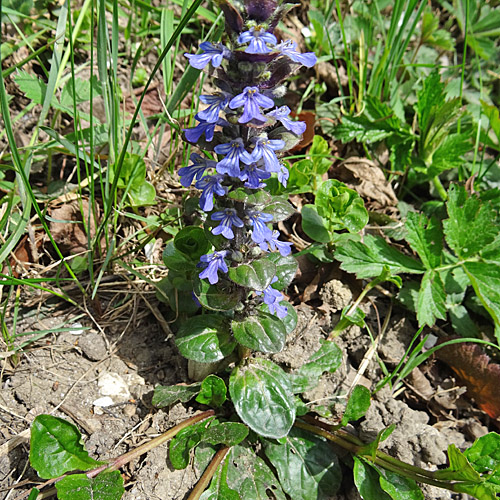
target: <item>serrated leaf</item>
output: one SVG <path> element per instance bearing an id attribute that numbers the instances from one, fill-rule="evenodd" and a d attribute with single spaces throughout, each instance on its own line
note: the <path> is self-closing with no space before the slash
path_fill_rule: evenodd
<path id="1" fill-rule="evenodd" d="M 445 103 L 444 83 L 441 82 L 441 78 L 437 70 L 430 73 L 428 77 L 424 80 L 421 91 L 418 92 L 417 110 L 417 114 L 419 126 L 422 131 L 428 132 L 432 125 L 436 109 L 440 108 Z"/>
<path id="2" fill-rule="evenodd" d="M 299 393 L 304 392 L 313 388 L 317 385 L 321 376 L 325 372 L 334 372 L 341 364 L 343 355 L 342 351 L 334 342 L 322 341 L 321 347 L 309 358 L 308 362 L 303 365 L 292 374 L 290 376 L 292 380 L 293 393 Z"/>
<path id="3" fill-rule="evenodd" d="M 253 350 L 268 353 L 276 353 L 281 351 L 284 347 L 287 333 L 285 326 L 281 320 L 272 314 L 260 311 L 256 316 L 248 316 L 240 320 L 233 320 L 231 324 L 232 331 L 235 338 L 240 344 Z"/>
<path id="4" fill-rule="evenodd" d="M 254 261 L 249 264 L 240 264 L 239 266 L 229 268 L 229 277 L 234 283 L 257 291 L 261 291 L 268 287 L 276 274 L 276 267 L 269 259 L 260 259 Z"/>
<path id="5" fill-rule="evenodd" d="M 221 406 L 227 400 L 227 389 L 224 380 L 211 373 L 202 381 L 200 390 L 198 396 L 196 397 L 196 401 L 203 404 L 215 407 Z"/>
<path id="6" fill-rule="evenodd" d="M 430 269 L 424 274 L 419 291 L 417 306 L 417 318 L 420 326 L 426 325 L 433 326 L 437 318 L 442 319 L 446 319 L 446 295 L 444 290 L 444 286 L 438 273 Z"/>
<path id="7" fill-rule="evenodd" d="M 119 471 L 113 471 L 109 472 L 102 472 L 94 478 L 89 478 L 84 474 L 76 474 L 65 477 L 56 483 L 57 496 L 59 500 L 120 500 L 125 492 L 123 479 Z"/>
<path id="8" fill-rule="evenodd" d="M 238 492 L 242 500 L 269 500 L 270 495 L 276 500 L 287 500 L 278 480 L 265 462 L 252 451 L 245 447 L 241 446 L 235 446 L 231 451 L 228 461 L 227 480 L 228 486 Z"/>
<path id="9" fill-rule="evenodd" d="M 352 142 L 354 140 L 360 142 L 369 144 L 380 141 L 390 136 L 394 133 L 391 129 L 384 128 L 382 123 L 373 122 L 365 116 L 358 117 L 352 116 L 343 116 L 340 123 L 334 128 L 333 133 L 334 137 L 344 143 Z"/>
<path id="10" fill-rule="evenodd" d="M 427 269 L 432 269 L 438 267 L 441 263 L 443 247 L 443 233 L 436 218 L 429 219 L 423 214 L 418 214 L 414 212 L 408 212 L 407 219 L 405 226 L 408 232 L 406 238 L 412 249 L 417 252 L 423 263 Z"/>
<path id="11" fill-rule="evenodd" d="M 367 278 L 379 276 L 384 270 L 384 266 L 388 266 L 391 274 L 395 275 L 401 273 L 414 273 L 419 274 L 423 272 L 423 267 L 421 263 L 403 254 L 392 247 L 382 238 L 366 234 L 363 242 L 348 240 L 343 245 L 337 247 L 335 253 L 335 258 L 341 262 L 341 268 L 346 271 L 351 273 L 355 273 L 358 278 Z"/>
<path id="12" fill-rule="evenodd" d="M 190 318 L 183 322 L 176 336 L 175 342 L 181 354 L 188 359 L 204 363 L 216 362 L 222 359 L 231 353 L 236 345 L 232 338 L 226 319 L 222 316 L 211 314 L 207 314 Z"/>
<path id="13" fill-rule="evenodd" d="M 449 169 L 457 168 L 463 164 L 462 156 L 472 149 L 470 138 L 470 134 L 464 133 L 462 134 L 449 134 L 443 139 L 441 143 L 432 154 L 432 160 L 428 169 L 428 173 L 430 177 L 434 177 Z"/>
<path id="14" fill-rule="evenodd" d="M 298 269 L 298 261 L 291 255 L 283 256 L 278 252 L 270 253 L 267 259 L 272 262 L 273 262 L 276 268 L 276 273 L 277 281 L 272 282 L 272 287 L 277 290 L 282 290 L 289 286 L 295 276 Z"/>
<path id="15" fill-rule="evenodd" d="M 381 488 L 379 474 L 374 468 L 354 455 L 354 465 L 353 472 L 355 484 L 363 500 L 391 500 L 391 497 Z"/>
<path id="16" fill-rule="evenodd" d="M 493 319 L 496 325 L 500 325 L 500 266 L 489 263 L 481 262 L 467 262 L 462 265 L 470 279 L 475 292 L 481 302 Z"/>
<path id="17" fill-rule="evenodd" d="M 446 240 L 448 244 L 454 251 L 459 256 L 465 259 L 477 254 L 493 241 L 500 232 L 500 226 L 498 222 L 498 214 L 489 203 L 483 203 L 477 195 L 468 196 L 464 187 L 456 185 L 452 185 L 448 192 L 449 199 L 447 203 L 447 209 L 449 218 L 443 222 Z"/>
<path id="18" fill-rule="evenodd" d="M 266 455 L 276 469 L 283 489 L 293 500 L 326 500 L 331 498 L 337 491 L 343 478 L 339 462 L 331 447 L 325 439 L 294 427 L 281 445 L 267 440 L 264 450 Z"/>
<path id="19" fill-rule="evenodd" d="M 238 366 L 231 372 L 229 387 L 231 399 L 241 420 L 259 435 L 274 438 L 279 438 L 287 435 L 295 419 L 295 408 L 290 379 L 280 367 L 271 361 L 258 358 L 250 360 L 242 366 Z"/>
<path id="20" fill-rule="evenodd" d="M 169 455 L 170 461 L 173 467 L 178 470 L 186 468 L 190 459 L 190 451 L 202 441 L 204 435 L 207 431 L 209 424 L 213 421 L 215 417 L 210 417 L 210 418 L 194 424 L 180 431 L 169 444 Z"/>
<path id="21" fill-rule="evenodd" d="M 358 420 L 364 416 L 370 407 L 371 401 L 371 395 L 369 390 L 365 387 L 361 385 L 356 385 L 353 389 L 351 393 L 342 418 L 341 422 L 343 426 L 347 425 L 350 422 Z"/>
<path id="22" fill-rule="evenodd" d="M 210 310 L 219 311 L 232 311 L 241 300 L 241 295 L 238 290 L 231 289 L 230 287 L 217 283 L 216 285 L 212 285 L 206 280 L 195 277 L 193 281 L 194 281 L 193 291 L 196 297 L 202 306 Z M 235 289 L 234 285 L 231 286 Z"/>
<path id="23" fill-rule="evenodd" d="M 422 492 L 415 481 L 406 478 L 394 472 L 379 468 L 381 488 L 390 495 L 393 500 L 425 500 Z"/>
<path id="24" fill-rule="evenodd" d="M 30 454 L 30 463 L 41 478 L 46 479 L 54 478 L 72 470 L 88 470 L 104 463 L 91 458 L 83 446 L 81 434 L 75 425 L 61 418 L 48 415 L 38 415 L 33 422 L 31 429 Z"/>
<path id="25" fill-rule="evenodd" d="M 162 408 L 178 402 L 184 403 L 192 399 L 195 395 L 199 393 L 201 386 L 201 382 L 189 385 L 157 386 L 154 390 L 154 394 L 152 400 L 152 404 L 158 408 Z"/>

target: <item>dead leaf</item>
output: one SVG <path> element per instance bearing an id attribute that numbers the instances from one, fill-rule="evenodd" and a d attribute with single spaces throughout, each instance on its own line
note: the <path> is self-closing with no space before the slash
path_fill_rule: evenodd
<path id="1" fill-rule="evenodd" d="M 452 369 L 463 381 L 467 387 L 469 396 L 474 398 L 479 407 L 488 414 L 491 418 L 496 419 L 500 417 L 500 400 L 499 396 L 500 378 L 500 365 L 491 361 L 488 355 L 484 353 L 483 349 L 475 343 L 461 343 L 446 346 L 438 350 L 436 354 L 437 358 L 449 365 Z"/>
<path id="2" fill-rule="evenodd" d="M 339 164 L 335 169 L 335 176 L 350 187 L 356 190 L 360 196 L 366 199 L 372 200 L 374 204 L 381 208 L 389 206 L 396 206 L 399 201 L 391 185 L 386 179 L 382 170 L 370 160 L 358 157 L 352 157 Z"/>
<path id="3" fill-rule="evenodd" d="M 306 129 L 302 136 L 302 138 L 300 142 L 290 150 L 291 153 L 298 152 L 312 143 L 315 134 L 315 130 L 316 114 L 311 111 L 304 111 L 296 115 L 292 111 L 291 116 L 295 118 L 306 123 Z"/>

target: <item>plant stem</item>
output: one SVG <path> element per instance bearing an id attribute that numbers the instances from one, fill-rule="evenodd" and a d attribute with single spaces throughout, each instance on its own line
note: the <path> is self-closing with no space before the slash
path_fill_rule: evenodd
<path id="1" fill-rule="evenodd" d="M 435 176 L 432 180 L 433 184 L 437 191 L 443 201 L 447 201 L 448 197 L 447 193 L 438 176 Z"/>
<path id="2" fill-rule="evenodd" d="M 229 451 L 231 447 L 226 447 L 219 450 L 215 455 L 198 482 L 195 487 L 191 492 L 187 500 L 198 500 L 202 494 L 208 486 L 211 480 L 217 469 Z"/>

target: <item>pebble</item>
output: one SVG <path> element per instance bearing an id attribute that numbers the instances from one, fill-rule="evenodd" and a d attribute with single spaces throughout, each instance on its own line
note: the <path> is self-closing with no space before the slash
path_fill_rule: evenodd
<path id="1" fill-rule="evenodd" d="M 103 338 L 99 333 L 95 332 L 89 332 L 80 338 L 78 344 L 85 356 L 92 361 L 99 361 L 103 359 L 107 356 L 107 349 L 106 344 Z"/>
<path id="2" fill-rule="evenodd" d="M 130 397 L 128 386 L 124 380 L 119 374 L 111 372 L 104 372 L 99 375 L 98 382 L 99 393 L 104 396 L 111 396 L 117 402 L 126 402 Z"/>

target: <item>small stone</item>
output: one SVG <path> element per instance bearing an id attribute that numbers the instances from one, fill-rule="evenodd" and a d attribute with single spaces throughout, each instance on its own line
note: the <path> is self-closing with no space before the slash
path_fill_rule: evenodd
<path id="1" fill-rule="evenodd" d="M 123 414 L 128 417 L 131 417 L 135 415 L 136 413 L 136 406 L 133 404 L 126 404 L 123 408 Z"/>
<path id="2" fill-rule="evenodd" d="M 108 396 L 104 396 L 95 400 L 93 403 L 94 406 L 101 407 L 106 407 L 111 406 L 115 403 L 114 402 L 112 398 Z"/>
<path id="3" fill-rule="evenodd" d="M 104 396 L 112 396 L 115 401 L 120 402 L 128 401 L 130 397 L 130 393 L 127 385 L 123 378 L 119 374 L 110 372 L 105 372 L 100 375 L 98 381 L 99 392 Z"/>
<path id="4" fill-rule="evenodd" d="M 107 356 L 107 349 L 106 344 L 102 336 L 96 332 L 90 332 L 82 336 L 79 340 L 78 344 L 85 356 L 92 361 L 99 361 L 103 359 Z"/>

